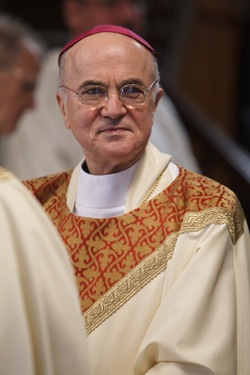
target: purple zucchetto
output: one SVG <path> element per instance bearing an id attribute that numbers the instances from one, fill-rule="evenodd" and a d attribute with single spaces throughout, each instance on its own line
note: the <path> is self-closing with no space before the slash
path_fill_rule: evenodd
<path id="1" fill-rule="evenodd" d="M 82 33 L 69 41 L 62 49 L 59 55 L 58 60 L 58 65 L 60 65 L 60 60 L 62 55 L 70 48 L 81 40 L 89 36 L 105 32 L 116 33 L 124 35 L 129 37 L 137 41 L 145 47 L 156 57 L 156 52 L 152 46 L 144 39 L 132 31 L 126 28 L 119 26 L 105 24 L 107 25 L 99 25 L 83 33 Z"/>

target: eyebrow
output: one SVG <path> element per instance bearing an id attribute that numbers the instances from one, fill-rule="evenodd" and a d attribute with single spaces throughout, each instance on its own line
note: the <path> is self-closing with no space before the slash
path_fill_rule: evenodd
<path id="1" fill-rule="evenodd" d="M 79 86 L 77 90 L 81 90 L 81 89 L 86 87 L 89 86 L 96 85 L 106 87 L 106 86 L 103 82 L 95 80 L 88 80 L 86 81 L 85 81 Z"/>
<path id="2" fill-rule="evenodd" d="M 125 86 L 123 85 L 132 84 L 138 84 L 142 86 L 145 86 L 143 81 L 141 79 L 135 78 L 131 78 L 129 79 L 124 80 L 118 85 L 121 87 Z"/>
<path id="3" fill-rule="evenodd" d="M 119 83 L 118 88 L 119 89 L 125 85 L 130 84 L 138 84 L 142 86 L 145 86 L 144 82 L 140 79 L 136 78 L 129 78 L 125 80 L 124 80 Z M 79 90 L 85 87 L 94 85 L 101 86 L 107 88 L 108 86 L 108 85 L 101 81 L 97 80 L 86 80 L 88 81 L 84 81 L 79 87 L 78 90 Z"/>

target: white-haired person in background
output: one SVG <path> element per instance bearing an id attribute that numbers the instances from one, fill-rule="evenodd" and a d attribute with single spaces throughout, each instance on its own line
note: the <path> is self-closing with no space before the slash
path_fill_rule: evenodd
<path id="1" fill-rule="evenodd" d="M 71 264 L 61 240 L 49 218 L 40 205 L 23 185 L 12 173 L 0 167 L 0 302 L 0 375 L 90 375 L 91 371 L 89 361 L 85 330 L 82 321 L 80 306 Z M 9 15 L 1 15 L 0 20 L 0 135 L 10 133 L 16 127 L 19 116 L 29 107 L 33 106 L 33 93 L 43 51 L 43 47 L 30 29 L 21 20 Z"/>
<path id="2" fill-rule="evenodd" d="M 39 72 L 40 71 L 45 51 L 45 46 L 43 42 L 31 28 L 16 16 L 9 14 L 0 14 L 0 105 L 0 138 L 5 135 L 13 132 L 18 125 L 18 122 L 25 111 L 35 106 L 34 94 Z"/>

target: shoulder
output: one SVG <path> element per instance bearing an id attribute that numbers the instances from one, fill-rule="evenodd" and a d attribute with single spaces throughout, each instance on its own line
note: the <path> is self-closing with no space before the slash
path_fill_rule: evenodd
<path id="1" fill-rule="evenodd" d="M 8 181 L 14 178 L 13 174 L 9 171 L 2 167 L 0 167 L 0 181 L 1 185 L 7 181 Z"/>
<path id="2" fill-rule="evenodd" d="M 13 173 L 8 170 L 4 168 L 0 167 L 0 198 L 3 203 L 4 203 L 5 207 L 7 206 L 8 202 L 12 202 L 16 200 L 17 198 L 25 196 L 27 193 L 27 191 L 21 182 Z"/>
<path id="3" fill-rule="evenodd" d="M 23 181 L 24 186 L 26 186 L 36 197 L 42 204 L 54 195 L 57 195 L 60 190 L 68 186 L 72 172 L 72 170 L 68 170 L 70 171 L 62 172 L 34 179 Z"/>
<path id="4" fill-rule="evenodd" d="M 220 183 L 210 178 L 200 174 L 187 170 L 184 168 L 180 167 L 180 178 L 186 198 L 190 203 L 192 205 L 197 205 L 197 210 L 199 206 L 203 208 L 214 207 L 224 207 L 230 210 L 234 209 L 237 199 L 235 193 L 227 187 Z"/>
<path id="5" fill-rule="evenodd" d="M 6 225 L 10 225 L 14 228 L 16 233 L 19 228 L 23 228 L 27 220 L 30 220 L 34 226 L 36 225 L 34 221 L 41 220 L 40 225 L 43 221 L 47 226 L 47 217 L 45 217 L 44 213 L 41 208 L 37 201 L 28 190 L 16 176 L 7 170 L 0 167 L 0 207 L 1 225 L 4 221 Z M 0 233 L 3 235 L 3 232 Z"/>
<path id="6" fill-rule="evenodd" d="M 180 194 L 185 205 L 185 213 L 183 218 L 182 229 L 184 231 L 194 228 L 202 228 L 210 224 L 218 225 L 223 224 L 227 224 L 233 242 L 236 242 L 243 232 L 245 217 L 242 207 L 235 193 L 224 185 L 205 176 L 192 172 L 180 167 L 180 174 L 178 178 L 179 184 Z M 175 189 L 179 189 L 177 185 Z"/>

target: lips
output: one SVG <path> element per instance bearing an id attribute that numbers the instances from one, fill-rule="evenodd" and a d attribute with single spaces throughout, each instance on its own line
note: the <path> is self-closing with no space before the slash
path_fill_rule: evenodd
<path id="1" fill-rule="evenodd" d="M 101 133 L 118 133 L 126 131 L 130 131 L 129 130 L 128 128 L 120 127 L 110 127 L 103 129 L 98 132 Z"/>

